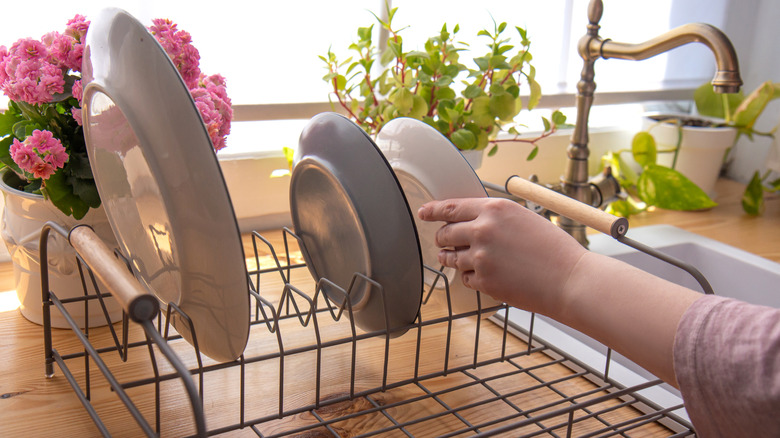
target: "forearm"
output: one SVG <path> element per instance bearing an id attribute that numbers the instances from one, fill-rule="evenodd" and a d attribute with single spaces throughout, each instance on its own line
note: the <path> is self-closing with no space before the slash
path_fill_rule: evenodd
<path id="1" fill-rule="evenodd" d="M 618 351 L 668 383 L 677 386 L 673 364 L 673 348 L 677 326 L 684 312 L 701 294 L 649 274 L 617 260 L 593 253 L 587 253 L 577 263 L 561 293 L 559 305 L 548 310 L 548 316 L 583 332 Z"/>

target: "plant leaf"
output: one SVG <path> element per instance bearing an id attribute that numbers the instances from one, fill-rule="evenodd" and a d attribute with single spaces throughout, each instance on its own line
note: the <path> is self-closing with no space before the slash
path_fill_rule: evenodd
<path id="1" fill-rule="evenodd" d="M 534 159 L 535 158 L 539 151 L 539 147 L 536 145 L 534 145 L 534 147 L 527 157 L 526 160 L 526 161 L 530 161 Z"/>
<path id="2" fill-rule="evenodd" d="M 413 103 L 412 107 L 408 116 L 419 120 L 420 119 L 427 114 L 429 108 L 427 103 L 424 98 L 418 95 L 413 95 Z"/>
<path id="3" fill-rule="evenodd" d="M 517 113 L 515 99 L 511 94 L 507 93 L 494 95 L 489 98 L 489 108 L 492 115 L 500 120 L 511 120 Z"/>
<path id="4" fill-rule="evenodd" d="M 530 95 L 528 105 L 528 109 L 530 110 L 536 107 L 540 100 L 542 95 L 542 91 L 541 86 L 535 79 L 529 78 Z"/>
<path id="5" fill-rule="evenodd" d="M 603 167 L 610 166 L 612 170 L 612 173 L 618 180 L 622 186 L 632 186 L 637 184 L 639 176 L 631 166 L 623 160 L 620 153 L 609 151 L 602 158 L 602 163 Z"/>
<path id="6" fill-rule="evenodd" d="M 657 149 L 654 137 L 649 132 L 643 131 L 638 133 L 633 137 L 632 144 L 632 148 L 631 148 L 634 159 L 643 168 L 649 165 L 657 163 Z"/>
<path id="7" fill-rule="evenodd" d="M 474 99 L 482 95 L 483 91 L 479 86 L 474 84 L 470 84 L 465 88 L 462 95 L 468 99 Z"/>
<path id="8" fill-rule="evenodd" d="M 609 213 L 618 216 L 628 218 L 631 216 L 642 212 L 646 209 L 636 205 L 631 198 L 627 199 L 620 199 L 609 204 L 606 210 Z"/>
<path id="9" fill-rule="evenodd" d="M 780 97 L 780 83 L 774 84 L 770 81 L 765 82 L 746 97 L 735 111 L 734 116 L 734 123 L 737 127 L 748 131 L 752 129 L 756 121 L 770 101 L 776 98 Z"/>
<path id="10" fill-rule="evenodd" d="M 764 208 L 763 188 L 762 179 L 758 171 L 756 171 L 746 188 L 741 201 L 744 211 L 750 215 L 757 216 L 763 212 Z"/>
<path id="11" fill-rule="evenodd" d="M 566 122 L 567 118 L 565 114 L 558 110 L 557 110 L 552 113 L 552 121 L 555 125 L 559 127 L 566 126 Z"/>
<path id="12" fill-rule="evenodd" d="M 12 129 L 15 124 L 23 118 L 18 114 L 9 108 L 9 109 L 2 113 L 0 113 L 0 137 L 2 137 L 12 133 Z"/>
<path id="13" fill-rule="evenodd" d="M 489 128 L 493 126 L 495 119 L 490 110 L 490 98 L 487 96 L 481 96 L 476 98 L 472 101 L 471 112 L 471 120 L 482 128 Z"/>
<path id="14" fill-rule="evenodd" d="M 436 89 L 435 93 L 435 97 L 440 100 L 455 99 L 456 95 L 455 91 L 448 87 L 442 87 L 444 88 L 440 88 Z"/>
<path id="15" fill-rule="evenodd" d="M 291 171 L 293 166 L 293 162 L 294 158 L 295 150 L 289 147 L 285 146 L 281 149 L 287 162 L 289 170 Z"/>
<path id="16" fill-rule="evenodd" d="M 685 211 L 711 208 L 717 205 L 704 191 L 679 172 L 666 167 L 655 164 L 651 164 L 645 167 L 637 183 L 637 187 L 640 199 L 649 205 L 654 205 L 660 208 Z"/>
<path id="17" fill-rule="evenodd" d="M 723 102 L 723 94 L 715 93 L 711 83 L 708 82 L 698 87 L 694 93 L 694 100 L 696 107 L 698 113 L 704 116 L 725 119 L 726 115 Z M 736 109 L 742 101 L 744 96 L 741 90 L 739 93 L 727 94 L 727 100 L 729 107 L 729 113 L 733 115 Z"/>
<path id="18" fill-rule="evenodd" d="M 60 210 L 67 215 L 71 215 L 77 220 L 82 219 L 87 212 L 89 207 L 82 199 L 74 194 L 67 182 L 63 171 L 60 169 L 50 176 L 41 189 L 42 194 L 47 198 Z"/>
<path id="19" fill-rule="evenodd" d="M 89 179 L 75 179 L 72 181 L 73 193 L 88 206 L 92 208 L 96 208 L 100 206 L 101 202 L 99 194 L 93 180 Z"/>
<path id="20" fill-rule="evenodd" d="M 395 60 L 395 55 L 393 51 L 392 50 L 388 48 L 381 55 L 379 61 L 382 66 L 387 66 L 394 58 Z"/>
<path id="21" fill-rule="evenodd" d="M 399 88 L 393 97 L 392 102 L 398 110 L 402 115 L 408 115 L 411 111 L 414 104 L 414 100 L 411 91 L 405 88 Z"/>
<path id="22" fill-rule="evenodd" d="M 476 148 L 477 140 L 473 133 L 469 130 L 464 128 L 453 132 L 450 138 L 453 143 L 458 149 L 465 150 L 470 150 Z"/>
<path id="23" fill-rule="evenodd" d="M 768 189 L 772 192 L 776 192 L 780 191 L 780 178 L 773 181 L 769 182 L 770 189 Z"/>

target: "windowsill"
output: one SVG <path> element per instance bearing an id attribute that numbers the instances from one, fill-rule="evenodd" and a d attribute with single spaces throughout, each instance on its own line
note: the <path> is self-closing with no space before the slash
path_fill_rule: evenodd
<path id="1" fill-rule="evenodd" d="M 231 134 L 228 148 L 219 153 L 219 159 L 242 232 L 292 225 L 289 210 L 289 176 L 271 177 L 273 171 L 287 168 L 287 162 L 281 150 L 282 146 L 294 147 L 297 143 L 297 136 L 309 120 L 258 122 L 236 122 L 240 127 Z M 525 143 L 502 143 L 494 157 L 484 157 L 482 167 L 476 171 L 482 180 L 502 185 L 510 175 L 519 175 L 526 178 L 535 173 L 542 182 L 558 182 L 564 171 L 567 149 L 572 129 L 562 129 L 551 136 L 540 141 L 538 155 L 530 162 L 525 160 L 533 147 Z M 591 157 L 589 170 L 592 175 L 599 171 L 600 157 L 609 150 L 629 148 L 631 137 L 640 129 L 641 119 L 644 110 L 642 104 L 594 106 L 590 116 L 590 141 Z M 541 130 L 541 115 L 549 116 L 549 110 L 539 110 L 525 114 L 520 122 L 529 126 L 525 138 L 535 137 Z M 564 112 L 572 124 L 576 116 L 575 108 L 564 108 Z M 262 131 L 263 126 L 255 123 L 271 127 L 270 131 Z M 256 147 L 262 144 L 275 146 L 271 148 Z M 275 134 L 284 139 L 276 143 Z M 273 129 L 274 124 L 281 124 L 278 129 Z"/>

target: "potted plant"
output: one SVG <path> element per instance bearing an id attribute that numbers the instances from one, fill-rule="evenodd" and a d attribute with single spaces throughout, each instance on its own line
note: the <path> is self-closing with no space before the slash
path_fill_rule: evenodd
<path id="1" fill-rule="evenodd" d="M 676 210 L 697 210 L 710 208 L 717 205 L 711 198 L 713 187 L 735 143 L 741 135 L 754 136 L 773 136 L 776 128 L 769 132 L 759 132 L 754 129 L 755 122 L 770 101 L 780 96 L 780 84 L 767 81 L 746 96 L 742 94 L 716 94 L 709 83 L 701 85 L 694 93 L 694 101 L 699 116 L 662 114 L 647 117 L 645 129 L 634 136 L 630 149 L 607 153 L 602 159 L 603 165 L 609 165 L 629 196 L 609 207 L 611 212 L 627 217 L 651 206 Z M 769 182 L 769 171 L 763 175 L 756 171 L 743 196 L 742 205 L 747 214 L 759 215 L 763 207 L 763 191 L 780 191 L 780 179 Z M 642 170 L 638 172 L 619 155 L 628 151 Z"/>
<path id="2" fill-rule="evenodd" d="M 110 243 L 115 241 L 101 204 L 91 171 L 81 121 L 81 66 L 83 46 L 90 22 L 83 16 L 77 15 L 68 21 L 64 33 L 49 32 L 39 40 L 24 37 L 8 47 L 0 46 L 0 88 L 10 100 L 8 107 L 0 116 L 0 183 L 5 202 L 0 230 L 13 261 L 18 295 L 23 315 L 34 322 L 41 322 L 38 238 L 42 225 L 50 219 L 68 228 L 81 221 L 90 224 L 102 238 Z M 232 116 L 231 102 L 227 94 L 224 79 L 220 75 L 206 76 L 199 69 L 199 56 L 189 34 L 167 19 L 156 19 L 149 29 L 173 61 L 190 91 L 210 134 L 215 150 L 224 147 Z M 49 244 L 51 275 L 61 297 L 81 295 L 81 286 L 73 255 L 66 243 L 55 237 Z M 73 315 L 83 315 L 83 306 L 73 307 Z M 65 326 L 56 314 L 53 318 L 55 326 Z M 112 317 L 121 316 L 121 309 L 115 305 Z M 98 311 L 92 311 L 97 323 L 102 319 Z"/>
<path id="3" fill-rule="evenodd" d="M 335 100 L 347 115 L 374 137 L 385 123 L 397 117 L 410 117 L 424 121 L 438 130 L 462 151 L 477 151 L 480 157 L 485 149 L 491 146 L 488 156 L 495 154 L 499 141 L 521 141 L 531 143 L 535 146 L 527 158 L 532 159 L 538 151 L 537 141 L 554 133 L 557 127 L 565 123 L 565 116 L 556 110 L 549 119 L 543 118 L 545 131 L 535 139 L 519 138 L 518 126 L 512 121 L 523 108 L 534 109 L 541 96 L 541 87 L 535 79 L 536 71 L 531 63 L 530 42 L 525 29 L 515 27 L 520 42 L 515 44 L 505 34 L 507 23 L 494 23 L 493 30 L 482 30 L 476 35 L 486 41 L 488 50 L 483 56 L 474 58 L 471 68 L 461 63 L 460 55 L 468 46 L 455 40 L 460 27 L 456 25 L 450 32 L 446 22 L 437 34 L 425 41 L 422 50 L 411 49 L 392 22 L 398 8 L 389 9 L 387 21 L 375 16 L 380 26 L 388 32 L 387 49 L 380 53 L 372 40 L 373 26 L 358 28 L 358 40 L 349 46 L 356 56 L 341 60 L 330 50 L 322 58 L 328 73 L 322 78 L 332 85 L 331 101 Z M 499 132 L 511 133 L 515 138 L 498 139 Z M 521 96 L 520 91 L 526 85 L 530 93 L 527 98 Z"/>

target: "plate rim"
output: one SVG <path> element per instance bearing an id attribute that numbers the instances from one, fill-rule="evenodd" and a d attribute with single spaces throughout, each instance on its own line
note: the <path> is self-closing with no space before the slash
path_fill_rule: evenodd
<path id="1" fill-rule="evenodd" d="M 421 180 L 418 175 L 431 175 L 432 165 L 430 160 L 419 160 L 412 162 L 409 158 L 420 158 L 420 154 L 411 157 L 400 155 L 391 159 L 387 157 L 388 147 L 390 140 L 388 136 L 393 135 L 384 128 L 389 127 L 394 130 L 402 128 L 424 131 L 438 140 L 435 152 L 446 154 L 450 162 L 464 163 L 459 169 L 455 169 L 464 177 L 467 171 L 470 178 L 456 178 L 455 181 L 466 181 L 471 178 L 475 183 L 468 188 L 486 198 L 489 196 L 476 171 L 466 159 L 458 148 L 444 135 L 435 128 L 420 120 L 408 117 L 397 117 L 387 122 L 377 136 L 376 145 L 385 156 L 394 173 L 398 170 L 408 175 L 434 199 L 438 199 L 442 196 L 436 196 L 443 190 L 436 188 L 432 189 L 430 182 L 435 181 L 434 177 Z M 449 280 L 450 296 L 454 306 L 458 295 L 475 292 L 463 284 L 460 275 L 455 275 Z M 488 304 L 483 304 L 481 308 L 492 307 L 500 302 L 483 292 L 478 292 L 481 296 L 481 302 L 488 300 Z M 410 146 L 401 144 L 402 149 Z M 431 288 L 426 282 L 425 287 Z M 489 316 L 483 313 L 483 317 Z"/>
<path id="2" fill-rule="evenodd" d="M 293 223 L 296 233 L 299 233 L 299 221 L 297 217 L 297 206 L 294 200 L 294 181 L 296 177 L 297 164 L 305 158 L 313 158 L 311 153 L 306 153 L 301 143 L 304 139 L 309 127 L 325 119 L 327 123 L 339 124 L 346 129 L 351 129 L 360 134 L 360 139 L 365 142 L 365 147 L 375 158 L 373 164 L 384 172 L 388 183 L 392 182 L 386 190 L 398 194 L 404 208 L 402 215 L 408 219 L 408 239 L 410 243 L 408 249 L 413 249 L 415 260 L 415 267 L 414 310 L 414 318 L 399 327 L 388 327 L 390 337 L 400 336 L 411 328 L 418 316 L 421 310 L 424 285 L 424 272 L 422 254 L 419 243 L 419 237 L 414 218 L 400 183 L 392 168 L 372 138 L 358 125 L 348 118 L 340 114 L 332 112 L 324 112 L 314 116 L 302 133 L 298 148 L 296 148 L 290 185 L 290 206 Z M 354 205 L 359 203 L 350 195 L 350 200 Z M 369 264 L 371 267 L 378 265 L 372 259 Z M 374 278 L 375 273 L 371 274 L 370 279 L 380 282 Z M 360 311 L 353 310 L 353 315 L 359 315 Z M 410 326 L 405 330 L 399 330 L 404 326 Z M 372 331 L 385 330 L 382 328 L 369 330 Z M 335 164 L 325 159 L 331 166 Z M 389 301 L 393 298 L 385 294 Z M 366 228 L 365 221 L 362 228 Z M 359 326 L 359 321 L 354 322 Z M 383 290 L 386 285 L 382 284 Z M 361 162 L 361 166 L 366 164 Z M 338 176 L 333 176 L 338 180 Z M 301 251 L 306 256 L 305 251 Z"/>
<path id="3" fill-rule="evenodd" d="M 150 280 L 143 279 L 134 266 L 133 272 L 143 285 L 162 302 L 164 308 L 170 303 L 177 305 L 182 304 L 182 309 L 194 322 L 199 352 L 219 361 L 234 360 L 242 354 L 248 342 L 250 321 L 249 283 L 244 264 L 245 257 L 240 232 L 230 196 L 210 139 L 193 100 L 171 60 L 156 40 L 141 23 L 130 14 L 120 8 L 104 8 L 92 22 L 85 46 L 82 80 L 84 85 L 83 100 L 84 133 L 88 154 L 100 149 L 91 142 L 89 106 L 91 99 L 96 92 L 106 95 L 120 111 L 137 140 L 149 170 L 154 176 L 168 221 L 171 225 L 171 235 L 176 235 L 177 225 L 189 222 L 193 228 L 213 234 L 221 230 L 222 244 L 228 247 L 223 253 L 236 254 L 233 263 L 238 262 L 244 273 L 240 282 L 246 289 L 226 292 L 234 287 L 226 288 L 215 287 L 221 294 L 232 293 L 232 312 L 246 313 L 246 318 L 232 318 L 231 328 L 223 330 L 234 342 L 211 342 L 209 336 L 198 335 L 215 329 L 214 325 L 206 323 L 209 312 L 201 312 L 199 308 L 188 309 L 188 276 L 192 276 L 192 270 L 183 266 L 191 256 L 187 248 L 192 246 L 188 239 L 174 238 L 172 242 L 179 254 L 178 258 L 180 285 L 176 300 L 165 300 L 152 286 Z M 184 166 L 202 160 L 213 159 L 214 165 L 200 162 L 196 169 L 210 168 L 211 177 L 203 178 L 200 184 L 211 189 L 208 193 L 219 196 L 220 208 L 208 208 L 221 217 L 206 226 L 192 225 L 195 221 L 187 221 L 183 211 L 171 212 L 179 209 L 171 199 L 175 194 L 166 188 L 163 169 L 165 160 L 160 158 L 160 148 L 155 148 L 138 118 L 127 102 L 127 93 L 140 94 L 149 97 L 151 102 L 161 102 L 164 98 L 154 91 L 145 89 L 126 90 L 116 78 L 116 72 L 112 75 L 109 66 L 116 62 L 109 58 L 121 59 L 133 68 L 139 69 L 138 63 L 126 58 L 130 56 L 125 46 L 114 47 L 111 32 L 116 31 L 118 26 L 123 26 L 143 42 L 147 38 L 151 40 L 147 54 L 155 58 L 155 62 L 145 63 L 148 68 L 157 68 L 156 73 L 162 73 L 169 85 L 174 83 L 174 94 L 167 94 L 165 100 L 177 99 L 176 104 L 182 107 L 182 115 L 188 112 L 197 119 L 190 117 L 192 124 L 199 127 L 205 146 L 189 145 L 188 153 L 181 154 L 186 160 L 178 166 Z M 110 203 L 103 203 L 115 236 L 119 236 L 118 229 L 131 227 L 117 223 L 119 214 L 114 214 Z M 193 343 L 185 319 L 171 317 L 172 323 L 177 330 L 188 342 Z M 101 173 L 95 159 L 89 159 L 99 191 L 112 192 L 96 177 Z M 127 256 L 132 257 L 133 244 L 118 238 L 119 244 Z M 215 203 L 214 198 L 202 196 L 188 196 L 187 199 L 200 199 L 204 202 Z M 197 193 L 190 180 L 186 185 L 191 193 Z M 94 56 L 104 57 L 95 63 Z M 222 280 L 226 280 L 229 275 L 223 273 Z M 240 281 L 234 280 L 231 284 L 235 286 Z M 213 324 L 218 318 L 211 318 Z"/>

